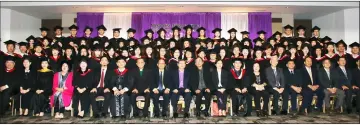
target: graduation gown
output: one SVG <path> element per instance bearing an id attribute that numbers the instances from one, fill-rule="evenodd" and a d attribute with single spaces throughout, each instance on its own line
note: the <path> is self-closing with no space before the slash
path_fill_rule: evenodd
<path id="1" fill-rule="evenodd" d="M 8 88 L 1 92 L 0 93 L 0 115 L 4 115 L 7 110 L 10 99 L 10 96 L 15 95 L 19 93 L 20 82 L 18 77 L 19 77 L 18 69 L 14 68 L 10 70 L 1 70 L 0 72 L 2 72 L 1 75 L 1 79 L 0 77 L 1 82 L 0 83 L 0 87 L 4 86 L 8 86 Z"/>
<path id="2" fill-rule="evenodd" d="M 285 54 L 282 54 L 282 55 L 277 58 L 279 58 L 278 61 L 278 67 L 284 69 L 288 68 L 286 66 L 286 65 L 289 60 L 289 56 Z"/>
<path id="3" fill-rule="evenodd" d="M 38 90 L 43 90 L 43 92 L 39 94 L 36 93 L 33 96 L 31 102 L 31 107 L 34 111 L 35 114 L 37 114 L 41 112 L 45 112 L 46 108 L 50 107 L 49 106 L 49 97 L 50 97 L 52 93 L 53 77 L 54 72 L 51 70 L 38 70 L 35 84 L 34 89 L 35 92 Z"/>
<path id="4" fill-rule="evenodd" d="M 313 62 L 313 67 L 315 67 L 317 69 L 323 68 L 322 61 L 326 59 L 326 57 L 324 56 L 316 58 L 313 60 L 316 62 Z"/>
<path id="5" fill-rule="evenodd" d="M 130 111 L 128 107 L 129 107 L 129 96 L 128 94 L 130 90 L 128 89 L 131 88 L 132 88 L 132 86 L 129 82 L 128 79 L 129 81 L 128 69 L 125 69 L 125 70 L 121 72 L 117 69 L 114 70 L 114 74 L 111 78 L 111 81 L 114 98 L 112 98 L 110 106 L 110 108 L 112 116 L 123 116 L 131 112 L 128 111 Z M 121 95 L 117 96 L 114 95 L 114 89 L 121 90 L 127 90 L 127 92 Z"/>
<path id="6" fill-rule="evenodd" d="M 174 58 L 171 58 L 168 62 L 167 68 L 172 71 L 173 70 L 178 70 L 178 65 L 177 67 L 178 60 Z"/>
<path id="7" fill-rule="evenodd" d="M 50 56 L 49 59 L 49 64 L 51 68 L 54 72 L 58 72 L 62 70 L 59 68 L 61 68 L 60 64 L 61 66 L 61 61 L 64 59 L 60 56 L 54 57 L 55 56 Z"/>
<path id="8" fill-rule="evenodd" d="M 29 92 L 25 94 L 21 94 L 21 102 L 17 103 L 20 104 L 21 104 L 21 107 L 19 108 L 25 109 L 29 109 L 30 107 L 30 105 L 31 99 L 36 90 L 34 89 L 36 84 L 35 83 L 36 78 L 36 73 L 35 71 L 25 72 L 25 70 L 23 70 L 20 74 L 21 77 L 20 82 L 20 87 L 21 87 L 25 90 L 30 89 L 30 91 Z"/>
<path id="9" fill-rule="evenodd" d="M 338 63 L 337 62 L 339 58 L 339 55 L 337 54 L 333 54 L 335 55 L 331 56 L 327 54 L 325 54 L 325 57 L 330 60 L 331 64 L 332 69 L 333 68 L 338 66 Z"/>
<path id="10" fill-rule="evenodd" d="M 34 54 L 30 56 L 31 62 L 32 62 L 31 66 L 31 70 L 34 71 L 36 71 L 40 69 L 41 67 L 41 58 L 45 57 L 46 56 L 42 54 L 38 56 L 39 55 Z"/>
<path id="11" fill-rule="evenodd" d="M 360 59 L 360 55 L 354 56 L 349 54 L 349 56 L 347 56 L 347 63 L 346 63 L 348 68 L 353 69 L 357 68 L 356 61 Z"/>
<path id="12" fill-rule="evenodd" d="M 89 69 L 96 70 L 94 69 L 99 69 L 101 67 L 100 62 L 101 61 L 100 58 L 95 57 L 91 57 L 89 61 L 89 65 L 88 63 L 89 67 Z"/>
<path id="13" fill-rule="evenodd" d="M 269 60 L 262 58 L 260 59 L 256 59 L 255 58 L 254 63 L 259 63 L 260 67 L 260 71 L 262 72 L 265 71 L 266 68 L 271 66 L 270 62 L 269 61 Z"/>
<path id="14" fill-rule="evenodd" d="M 106 41 L 107 43 L 109 39 L 107 38 L 109 37 L 104 36 L 102 37 L 98 36 L 93 39 L 100 39 L 99 43 L 103 48 L 105 44 Z M 95 43 L 91 44 L 92 45 Z M 109 45 L 110 45 L 110 44 L 109 43 Z"/>

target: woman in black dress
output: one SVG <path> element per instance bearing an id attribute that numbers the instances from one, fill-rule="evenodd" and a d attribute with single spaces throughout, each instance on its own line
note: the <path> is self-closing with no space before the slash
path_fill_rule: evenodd
<path id="1" fill-rule="evenodd" d="M 24 58 L 23 62 L 24 70 L 21 74 L 20 97 L 20 103 L 19 103 L 21 106 L 19 111 L 20 111 L 19 115 L 22 115 L 27 116 L 29 111 L 31 99 L 34 92 L 33 88 L 35 84 L 36 76 L 36 72 L 31 70 L 30 68 L 31 64 L 31 60 L 28 58 Z"/>
<path id="2" fill-rule="evenodd" d="M 326 55 L 325 53 L 326 58 L 330 60 L 331 62 L 331 67 L 333 68 L 338 66 L 338 63 L 337 62 L 339 58 L 339 55 L 335 53 L 335 43 L 331 42 L 328 42 L 326 48 Z"/>
<path id="3" fill-rule="evenodd" d="M 63 59 L 61 55 L 63 55 L 59 52 L 61 52 L 61 48 L 59 46 L 55 45 L 54 44 L 51 48 L 51 55 L 49 55 L 49 60 L 50 68 L 55 72 L 57 72 L 61 70 L 59 69 L 60 63 Z"/>
<path id="4" fill-rule="evenodd" d="M 118 55 L 119 54 L 115 53 L 115 47 L 111 45 L 110 45 L 106 47 L 106 52 L 109 60 L 109 64 L 108 65 L 110 69 L 115 69 L 116 67 L 116 58 Z"/>
<path id="5" fill-rule="evenodd" d="M 53 76 L 54 72 L 53 71 L 49 69 L 49 65 L 48 58 L 45 57 L 41 59 L 41 68 L 39 71 L 38 69 L 36 81 L 34 89 L 35 93 L 32 98 L 32 107 L 34 111 L 35 116 L 43 116 L 46 109 L 49 105 L 48 104 L 49 100 L 48 100 L 50 95 L 52 94 L 52 90 Z"/>
<path id="6" fill-rule="evenodd" d="M 268 115 L 267 110 L 268 112 L 269 94 L 267 91 L 267 83 L 265 74 L 261 73 L 259 63 L 254 63 L 253 68 L 253 72 L 250 74 L 245 78 L 248 83 L 251 87 L 250 86 L 249 91 L 254 97 L 255 104 L 257 116 L 266 116 Z M 261 98 L 263 98 L 263 108 L 261 108 L 260 99 Z"/>
<path id="7" fill-rule="evenodd" d="M 244 68 L 245 70 L 246 68 L 247 72 L 252 72 L 252 69 L 254 61 L 252 58 L 250 52 L 251 54 L 251 49 L 248 47 L 243 47 L 242 52 L 242 56 Z"/>
<path id="8" fill-rule="evenodd" d="M 170 70 L 177 70 L 178 68 L 177 64 L 179 59 L 180 59 L 180 50 L 176 48 L 172 50 L 172 53 L 173 57 L 169 60 L 168 65 L 167 69 L 168 68 Z"/>

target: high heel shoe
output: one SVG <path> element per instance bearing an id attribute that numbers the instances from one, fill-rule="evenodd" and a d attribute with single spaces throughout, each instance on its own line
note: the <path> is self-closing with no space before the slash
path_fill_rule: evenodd
<path id="1" fill-rule="evenodd" d="M 261 117 L 262 116 L 261 111 L 257 110 L 256 109 L 256 113 L 257 117 Z"/>

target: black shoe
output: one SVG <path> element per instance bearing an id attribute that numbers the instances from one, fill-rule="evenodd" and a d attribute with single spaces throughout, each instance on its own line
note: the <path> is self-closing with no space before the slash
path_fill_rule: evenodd
<path id="1" fill-rule="evenodd" d="M 178 118 L 178 113 L 173 113 L 173 118 Z"/>
<path id="2" fill-rule="evenodd" d="M 85 117 L 83 116 L 81 116 L 77 115 L 76 117 L 81 119 Z"/>
<path id="3" fill-rule="evenodd" d="M 164 118 L 167 118 L 167 115 L 166 114 L 162 114 L 163 119 Z"/>
<path id="4" fill-rule="evenodd" d="M 281 110 L 281 115 L 287 115 L 289 113 L 287 111 L 283 110 L 282 112 Z"/>
<path id="5" fill-rule="evenodd" d="M 96 114 L 92 117 L 95 118 L 99 118 L 100 116 L 100 114 Z"/>
<path id="6" fill-rule="evenodd" d="M 258 117 L 262 116 L 261 111 L 257 110 L 256 113 L 257 117 Z"/>
<path id="7" fill-rule="evenodd" d="M 277 112 L 274 110 L 272 110 L 271 113 L 273 115 L 277 115 Z"/>
<path id="8" fill-rule="evenodd" d="M 116 119 L 120 117 L 119 116 L 112 116 L 112 119 Z"/>
<path id="9" fill-rule="evenodd" d="M 251 116 L 251 112 L 248 112 L 244 114 L 243 117 L 246 117 Z"/>
<path id="10" fill-rule="evenodd" d="M 154 116 L 155 118 L 159 118 L 161 116 L 159 114 L 155 114 Z"/>
<path id="11" fill-rule="evenodd" d="M 133 114 L 133 115 L 134 118 L 138 118 L 139 116 L 139 114 Z"/>
<path id="12" fill-rule="evenodd" d="M 102 118 L 103 117 L 106 117 L 106 113 L 101 113 Z"/>
<path id="13" fill-rule="evenodd" d="M 347 113 L 350 114 L 352 113 L 352 109 L 347 109 Z"/>
<path id="14" fill-rule="evenodd" d="M 269 116 L 269 115 L 267 110 L 263 110 L 261 114 L 263 115 L 261 116 L 267 117 L 265 116 Z"/>
<path id="15" fill-rule="evenodd" d="M 211 115 L 207 112 L 205 112 L 204 115 L 205 117 L 209 117 Z"/>
<path id="16" fill-rule="evenodd" d="M 233 112 L 233 117 L 240 116 L 238 112 Z"/>
<path id="17" fill-rule="evenodd" d="M 196 112 L 196 117 L 200 117 L 201 113 L 200 112 Z"/>
<path id="18" fill-rule="evenodd" d="M 189 118 L 189 113 L 184 113 L 184 118 Z"/>

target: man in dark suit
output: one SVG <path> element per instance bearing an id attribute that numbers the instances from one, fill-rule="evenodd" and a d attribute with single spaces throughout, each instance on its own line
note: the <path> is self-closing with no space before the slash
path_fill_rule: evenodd
<path id="1" fill-rule="evenodd" d="M 108 110 L 110 103 L 112 91 L 112 87 L 111 78 L 113 75 L 113 69 L 108 68 L 108 66 L 109 62 L 107 57 L 105 56 L 104 56 L 100 58 L 100 60 L 101 68 L 94 69 L 95 71 L 95 78 L 96 82 L 92 85 L 92 88 L 90 92 L 90 99 L 93 111 L 95 115 L 93 116 L 96 118 L 100 117 L 101 116 L 106 117 L 106 114 L 108 114 Z M 101 114 L 100 111 L 100 106 L 97 104 L 96 99 L 99 96 L 104 96 L 103 108 L 102 109 Z"/>
<path id="2" fill-rule="evenodd" d="M 317 103 L 315 109 L 315 111 L 320 111 L 321 108 L 323 103 L 324 95 L 322 87 L 319 85 L 317 72 L 316 68 L 312 68 L 312 58 L 310 57 L 306 57 L 304 61 L 305 67 L 302 68 L 301 71 L 302 80 L 303 84 L 302 89 L 303 99 L 302 106 L 300 111 L 304 113 L 304 115 L 307 115 L 307 112 L 304 112 L 305 110 L 310 108 L 314 93 L 315 94 L 317 95 Z"/>
<path id="3" fill-rule="evenodd" d="M 352 80 L 352 87 L 353 91 L 356 95 L 356 107 L 357 113 L 360 113 L 360 77 L 358 77 L 356 76 L 360 76 L 360 58 L 359 58 L 356 63 L 357 65 L 357 66 L 354 70 L 353 68 L 352 75 L 353 76 L 354 76 Z"/>
<path id="4" fill-rule="evenodd" d="M 201 111 L 200 107 L 202 103 L 202 98 L 204 95 L 205 99 L 205 107 L 204 114 L 207 118 L 209 115 L 208 110 L 209 110 L 211 98 L 211 92 L 216 90 L 215 89 L 214 86 L 211 80 L 210 71 L 208 67 L 204 67 L 204 62 L 202 58 L 201 57 L 197 57 L 195 61 L 195 64 L 197 68 L 190 72 L 192 77 L 190 78 L 190 82 L 191 90 L 196 96 L 196 102 L 195 100 L 196 108 L 196 115 L 198 118 L 201 114 L 200 111 Z"/>
<path id="5" fill-rule="evenodd" d="M 285 86 L 284 94 L 291 95 L 291 109 L 290 111 L 294 116 L 297 111 L 297 95 L 301 93 L 302 89 L 302 83 L 301 74 L 299 70 L 295 69 L 295 63 L 293 60 L 289 60 L 291 61 L 288 61 L 286 66 L 289 68 L 285 69 L 284 68 L 284 73 L 285 81 L 286 85 Z M 288 98 L 283 98 L 283 103 L 284 103 L 283 107 L 288 107 Z"/>
<path id="6" fill-rule="evenodd" d="M 345 94 L 345 103 L 346 105 L 347 112 L 349 115 L 352 111 L 352 102 L 351 104 L 352 98 L 352 91 L 351 84 L 352 78 L 351 69 L 350 71 L 347 67 L 346 69 L 346 58 L 344 57 L 339 57 L 338 64 L 339 65 L 336 69 L 338 76 L 338 90 L 339 88 L 341 93 L 342 91 L 342 94 Z M 341 99 L 341 97 L 339 103 L 340 106 L 343 106 L 341 101 L 343 101 L 344 99 Z M 359 77 L 360 77 L 360 76 L 356 76 Z"/>
<path id="7" fill-rule="evenodd" d="M 137 68 L 133 69 L 130 75 L 129 81 L 133 86 L 133 88 L 131 90 L 131 99 L 130 97 L 132 108 L 133 106 L 133 111 L 134 117 L 138 117 L 138 116 L 147 118 L 148 116 L 148 108 L 150 104 L 150 85 L 153 84 L 153 72 L 149 69 L 144 68 L 145 64 L 145 62 L 143 58 L 138 58 L 136 61 Z M 139 96 L 144 96 L 145 98 L 145 104 L 143 110 L 142 108 L 142 112 L 139 113 L 139 110 L 136 104 L 136 98 Z"/>
<path id="8" fill-rule="evenodd" d="M 170 73 L 169 71 L 165 69 L 166 64 L 164 59 L 160 59 L 158 62 L 157 67 L 158 65 L 158 69 L 154 71 L 154 77 L 153 75 L 154 81 L 152 85 L 151 83 L 151 89 L 149 90 L 152 90 L 151 95 L 154 105 L 154 110 L 155 116 L 153 117 L 158 117 L 160 116 L 159 101 L 160 96 L 164 97 L 163 98 L 163 102 L 161 104 L 162 110 L 162 114 L 160 114 L 164 117 L 165 117 L 169 116 L 167 114 L 168 108 L 170 101 L 170 87 L 168 77 L 169 79 Z"/>
<path id="9" fill-rule="evenodd" d="M 180 60 L 179 59 L 178 64 L 179 69 L 177 70 L 172 71 L 170 78 L 170 80 L 172 84 L 170 90 L 171 88 L 172 93 L 171 100 L 171 104 L 173 108 L 173 117 L 176 118 L 178 117 L 177 108 L 178 101 L 181 94 L 183 96 L 185 101 L 184 118 L 188 118 L 189 116 L 189 110 L 190 104 L 192 97 L 191 98 L 190 84 L 189 80 L 190 78 L 190 74 L 189 72 L 185 70 L 186 65 L 186 61 L 184 60 Z"/>
<path id="10" fill-rule="evenodd" d="M 332 95 L 336 95 L 337 99 L 336 99 L 337 101 L 335 109 L 338 110 L 342 104 L 344 99 L 344 91 L 343 91 L 337 87 L 339 87 L 337 78 L 338 76 L 336 69 L 331 68 L 331 63 L 329 59 L 326 59 L 322 62 L 323 68 L 320 68 L 318 72 L 319 82 L 324 88 L 324 92 L 325 96 L 324 99 L 326 111 L 331 112 L 330 105 L 330 96 Z"/>
<path id="11" fill-rule="evenodd" d="M 273 94 L 273 99 L 274 109 L 271 113 L 275 115 L 279 114 L 278 103 L 280 97 L 281 95 L 283 99 L 289 97 L 285 97 L 283 91 L 284 93 L 285 81 L 284 75 L 283 73 L 283 69 L 277 67 L 278 61 L 278 57 L 276 56 L 272 56 L 270 61 L 271 67 L 269 67 L 265 69 L 266 77 L 270 86 L 273 88 L 269 89 L 271 94 Z M 283 109 L 280 113 L 286 115 L 287 113 L 287 107 L 283 107 Z"/>

